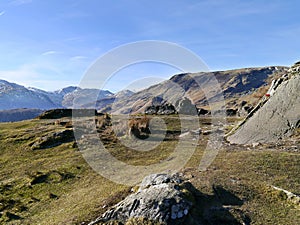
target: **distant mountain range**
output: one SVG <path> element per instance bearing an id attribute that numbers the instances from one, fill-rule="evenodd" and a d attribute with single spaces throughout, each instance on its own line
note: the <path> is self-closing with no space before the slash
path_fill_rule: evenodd
<path id="1" fill-rule="evenodd" d="M 88 89 L 84 89 L 72 86 L 61 89 L 53 92 L 49 92 L 35 88 L 31 87 L 27 88 L 23 86 L 3 80 L 0 80 L 0 110 L 4 110 L 24 108 L 36 109 L 40 109 L 44 110 L 58 108 L 73 108 L 73 102 L 76 98 L 76 105 L 80 106 L 88 103 L 89 99 L 95 96 L 99 96 L 97 98 L 99 101 L 100 99 L 115 96 L 112 92 L 106 90 Z"/>
<path id="2" fill-rule="evenodd" d="M 173 99 L 178 99 L 189 98 L 193 104 L 199 107 L 209 109 L 211 103 L 215 101 L 220 93 L 216 93 L 213 87 L 209 87 L 209 82 L 213 76 L 215 77 L 223 91 L 226 107 L 236 110 L 242 103 L 244 107 L 246 103 L 251 106 L 255 105 L 262 95 L 264 95 L 273 79 L 285 73 L 290 68 L 273 66 L 271 67 L 249 68 L 225 71 L 190 73 L 176 74 L 168 80 L 152 86 L 136 93 L 126 90 L 115 94 L 107 90 L 89 89 L 84 89 L 72 86 L 67 87 L 53 92 L 50 92 L 31 87 L 27 88 L 23 86 L 0 79 L 0 110 L 22 109 L 26 108 L 31 109 L 45 110 L 59 108 L 95 108 L 103 112 L 126 113 L 144 113 L 147 107 L 153 105 L 153 100 L 158 98 L 163 100 L 162 105 Z M 209 93 L 209 99 L 203 91 L 202 87 L 206 88 L 206 94 Z M 199 88 L 199 82 L 203 86 Z M 180 88 L 173 88 L 177 86 Z"/>

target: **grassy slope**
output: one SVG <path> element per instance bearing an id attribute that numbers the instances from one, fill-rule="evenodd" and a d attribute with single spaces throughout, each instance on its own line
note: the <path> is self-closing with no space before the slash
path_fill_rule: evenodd
<path id="1" fill-rule="evenodd" d="M 20 216 L 24 221 L 12 220 L 13 225 L 19 222 L 22 224 L 62 224 L 75 223 L 89 218 L 89 216 L 95 216 L 94 212 L 99 211 L 103 204 L 105 199 L 109 201 L 113 201 L 113 196 L 122 191 L 127 191 L 128 188 L 120 186 L 108 181 L 92 171 L 81 156 L 80 152 L 76 149 L 72 148 L 72 143 L 67 143 L 51 149 L 37 150 L 33 151 L 28 147 L 28 143 L 41 135 L 40 133 L 52 132 L 61 128 L 51 125 L 47 125 L 47 122 L 40 123 L 39 121 L 26 121 L 24 122 L 0 124 L 0 152 L 1 156 L 0 161 L 0 203 L 1 201 L 0 210 L 5 212 L 0 219 L 1 222 L 9 222 L 10 213 Z M 48 175 L 44 182 L 31 185 L 31 182 L 35 179 L 44 175 Z"/>
<path id="2" fill-rule="evenodd" d="M 6 123 L 0 124 L 0 223 L 23 224 L 78 224 L 83 221 L 88 221 L 105 211 L 108 207 L 129 194 L 129 187 L 115 184 L 95 173 L 84 160 L 76 147 L 74 148 L 72 143 L 66 143 L 56 147 L 42 150 L 31 150 L 28 144 L 43 135 L 64 129 L 62 127 L 54 125 L 52 120 L 34 120 L 15 123 Z M 275 185 L 295 193 L 300 193 L 300 153 L 283 151 L 271 146 L 263 146 L 257 149 L 235 146 L 224 146 L 211 166 L 204 172 L 198 172 L 197 168 L 205 147 L 206 137 L 203 137 L 193 156 L 183 170 L 184 175 L 202 192 L 206 194 L 212 194 L 212 185 L 219 185 L 233 193 L 245 202 L 239 209 L 249 216 L 254 224 L 299 224 L 300 218 L 300 211 L 299 207 L 288 202 L 280 193 L 273 190 L 269 185 Z M 120 159 L 136 165 L 153 163 L 166 158 L 178 141 L 174 138 L 163 143 L 153 152 L 138 153 L 125 148 L 119 143 L 107 142 L 107 146 L 111 149 L 112 153 Z M 168 118 L 168 131 L 179 131 L 180 127 L 177 118 Z"/>

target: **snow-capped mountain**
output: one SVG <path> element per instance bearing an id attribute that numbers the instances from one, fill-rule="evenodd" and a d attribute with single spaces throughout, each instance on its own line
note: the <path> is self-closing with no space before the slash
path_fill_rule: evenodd
<path id="1" fill-rule="evenodd" d="M 80 106 L 89 103 L 90 99 L 94 98 L 98 95 L 97 100 L 108 97 L 113 95 L 113 93 L 104 90 L 90 89 L 83 89 L 72 86 L 67 87 L 53 92 L 49 92 L 39 89 L 32 87 L 27 88 L 23 86 L 3 80 L 0 80 L 0 110 L 23 108 L 47 109 L 60 108 L 64 107 L 68 108 L 72 108 L 74 100 L 77 106 Z"/>
<path id="2" fill-rule="evenodd" d="M 63 88 L 53 92 L 56 94 L 61 95 L 63 96 L 76 90 L 78 88 L 75 86 L 70 86 Z"/>
<path id="3" fill-rule="evenodd" d="M 49 99 L 56 105 L 60 107 L 62 107 L 62 103 L 64 96 L 62 93 L 56 92 L 49 92 L 39 89 L 32 87 L 28 87 L 30 88 L 26 88 L 40 95 L 44 95 L 48 96 Z"/>
<path id="4" fill-rule="evenodd" d="M 62 103 L 63 106 L 69 108 L 75 107 L 76 108 L 81 107 L 87 104 L 88 103 L 97 101 L 105 98 L 113 96 L 114 94 L 109 91 L 105 90 L 91 89 L 85 89 L 77 88 L 77 89 L 64 95 L 64 97 Z"/>
<path id="5" fill-rule="evenodd" d="M 48 109 L 60 107 L 60 105 L 52 101 L 50 97 L 46 94 L 42 92 L 26 88 L 26 87 L 13 83 L 8 82 L 4 80 L 0 80 L 0 110 L 8 109 L 25 108 L 31 108 Z"/>

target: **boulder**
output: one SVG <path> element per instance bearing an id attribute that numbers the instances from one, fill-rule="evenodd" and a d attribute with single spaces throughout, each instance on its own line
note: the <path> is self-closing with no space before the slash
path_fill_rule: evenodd
<path id="1" fill-rule="evenodd" d="M 198 114 L 196 106 L 195 106 L 189 98 L 185 97 L 184 98 L 177 101 L 175 105 L 176 105 L 177 110 L 179 114 L 192 115 L 196 115 Z"/>
<path id="2" fill-rule="evenodd" d="M 139 187 L 131 189 L 137 191 L 130 195 L 120 202 L 113 206 L 98 218 L 88 225 L 129 225 L 133 224 L 142 225 L 204 225 L 212 224 L 233 225 L 241 225 L 250 224 L 251 220 L 242 209 L 244 201 L 237 196 L 232 191 L 224 189 L 221 185 L 212 185 L 213 194 L 206 194 L 201 192 L 194 187 L 191 182 L 185 181 L 181 178 L 189 179 L 194 177 L 188 178 L 187 174 L 179 176 L 178 174 L 168 175 L 170 174 L 153 174 L 144 178 Z"/>
<path id="3" fill-rule="evenodd" d="M 159 96 L 155 96 L 157 97 L 152 98 L 152 105 L 154 106 L 158 106 L 163 105 L 165 101 L 164 101 L 163 97 Z"/>
<path id="4" fill-rule="evenodd" d="M 183 182 L 177 175 L 159 174 L 154 174 L 144 178 L 137 192 L 130 195 L 107 211 L 99 218 L 89 224 L 90 225 L 106 223 L 113 221 L 117 221 L 121 223 L 125 223 L 129 220 L 135 218 L 144 218 L 148 220 L 165 224 L 170 224 L 174 225 L 179 224 L 183 224 L 193 205 L 192 201 L 190 199 L 189 191 L 185 187 Z"/>

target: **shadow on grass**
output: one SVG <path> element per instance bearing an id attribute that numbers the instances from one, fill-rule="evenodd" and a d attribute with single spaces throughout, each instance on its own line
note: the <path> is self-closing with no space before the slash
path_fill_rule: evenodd
<path id="1" fill-rule="evenodd" d="M 189 216 L 185 222 L 188 225 L 240 225 L 244 224 L 247 225 L 251 223 L 251 219 L 241 210 L 239 209 L 244 203 L 240 198 L 229 191 L 220 186 L 213 186 L 213 195 L 208 195 L 203 193 L 198 190 L 191 184 L 187 182 L 187 189 L 193 194 L 194 198 L 194 207 Z"/>

